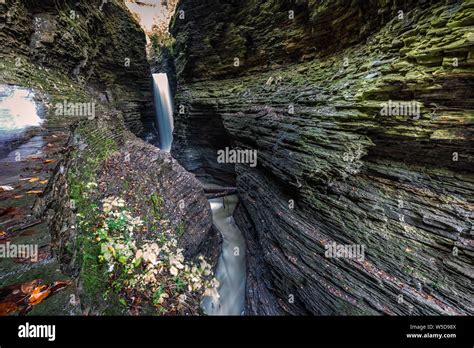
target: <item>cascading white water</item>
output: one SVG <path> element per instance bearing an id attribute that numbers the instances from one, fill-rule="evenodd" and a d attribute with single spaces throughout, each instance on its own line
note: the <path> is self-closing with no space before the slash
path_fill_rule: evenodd
<path id="1" fill-rule="evenodd" d="M 220 285 L 217 292 L 211 297 L 205 297 L 202 304 L 205 313 L 209 315 L 241 315 L 244 308 L 246 276 L 245 247 L 245 241 L 240 231 L 233 218 L 233 213 L 238 201 L 237 195 L 231 195 L 220 198 L 210 199 L 213 221 L 214 224 L 223 237 L 222 252 L 219 258 L 216 273 L 216 277 L 219 281 Z"/>
<path id="2" fill-rule="evenodd" d="M 164 151 L 170 152 L 173 139 L 173 131 L 174 127 L 173 120 L 173 104 L 171 98 L 171 94 L 166 72 L 165 73 L 153 74 L 154 88 L 154 96 L 156 112 L 156 117 L 159 129 L 160 143 L 160 148 Z"/>

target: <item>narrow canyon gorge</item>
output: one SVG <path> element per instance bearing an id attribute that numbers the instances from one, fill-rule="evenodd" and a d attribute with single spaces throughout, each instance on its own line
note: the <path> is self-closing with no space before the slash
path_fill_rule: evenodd
<path id="1" fill-rule="evenodd" d="M 0 170 L 0 246 L 32 246 L 35 259 L 21 255 L 0 258 L 0 315 L 410 315 L 474 315 L 474 125 L 474 0 L 356 0 L 209 0 L 141 1 L 0 0 Z"/>

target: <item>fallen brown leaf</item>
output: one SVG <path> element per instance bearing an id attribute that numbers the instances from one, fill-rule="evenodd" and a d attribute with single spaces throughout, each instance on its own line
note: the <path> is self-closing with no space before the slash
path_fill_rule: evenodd
<path id="1" fill-rule="evenodd" d="M 30 179 L 29 178 L 28 182 L 33 183 L 38 181 L 41 179 L 38 177 L 34 177 Z"/>
<path id="2" fill-rule="evenodd" d="M 14 207 L 6 207 L 4 208 L 0 208 L 0 216 L 3 216 L 15 213 L 16 210 L 18 210 Z"/>
<path id="3" fill-rule="evenodd" d="M 39 279 L 34 279 L 34 280 L 21 284 L 21 289 L 22 293 L 26 294 L 30 294 L 41 282 L 41 280 Z"/>
<path id="4" fill-rule="evenodd" d="M 51 294 L 53 294 L 66 287 L 70 285 L 71 283 L 71 281 L 55 281 L 50 287 Z"/>
<path id="5" fill-rule="evenodd" d="M 0 288 L 0 316 L 8 315 L 12 313 L 19 312 L 19 315 L 26 315 L 36 305 L 65 287 L 71 284 L 71 280 L 61 281 L 56 281 L 51 284 L 42 284 L 42 279 L 36 279 L 20 284 L 16 284 Z"/>
<path id="6" fill-rule="evenodd" d="M 28 194 L 40 194 L 44 191 L 38 190 L 31 190 L 29 191 L 25 192 Z"/>
<path id="7" fill-rule="evenodd" d="M 49 286 L 44 285 L 40 286 L 39 286 L 34 289 L 33 290 L 30 297 L 28 301 L 28 303 L 32 305 L 36 305 L 40 303 L 47 297 L 48 297 L 51 292 L 48 287 Z"/>
<path id="8" fill-rule="evenodd" d="M 5 316 L 18 310 L 18 308 L 16 304 L 12 302 L 7 302 L 3 303 L 0 303 L 0 316 Z"/>

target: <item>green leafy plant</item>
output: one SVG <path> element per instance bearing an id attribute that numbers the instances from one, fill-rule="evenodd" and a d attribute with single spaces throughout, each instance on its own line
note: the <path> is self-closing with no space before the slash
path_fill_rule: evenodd
<path id="1" fill-rule="evenodd" d="M 159 220 L 161 220 L 162 216 L 161 212 L 164 204 L 164 202 L 163 198 L 159 195 L 155 193 L 152 193 L 150 197 L 151 202 L 154 216 Z"/>
<path id="2" fill-rule="evenodd" d="M 132 291 L 143 298 L 148 298 L 161 314 L 178 311 L 183 308 L 186 301 L 203 295 L 207 296 L 216 291 L 218 284 L 212 273 L 211 265 L 200 255 L 198 263 L 186 262 L 181 250 L 177 245 L 177 240 L 173 237 L 167 239 L 165 234 L 160 234 L 161 244 L 146 242 L 137 248 L 135 237 L 144 225 L 140 218 L 132 216 L 126 209 L 125 203 L 122 199 L 114 197 L 107 197 L 102 202 L 102 212 L 96 216 L 97 220 L 94 224 L 94 240 L 99 248 L 98 262 L 105 267 L 111 287 L 115 292 L 123 296 Z M 152 201 L 155 207 L 161 207 L 164 202 L 158 195 L 152 195 Z M 184 231 L 184 224 L 180 223 L 174 230 Z"/>
<path id="3" fill-rule="evenodd" d="M 179 238 L 183 236 L 185 232 L 185 224 L 184 222 L 180 222 L 180 223 L 176 225 L 175 230 L 176 234 Z"/>

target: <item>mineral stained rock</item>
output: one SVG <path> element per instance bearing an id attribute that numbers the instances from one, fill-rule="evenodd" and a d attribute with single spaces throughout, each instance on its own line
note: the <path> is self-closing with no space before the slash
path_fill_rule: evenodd
<path id="1" fill-rule="evenodd" d="M 213 1 L 185 0 L 180 2 L 171 30 L 176 39 L 174 52 L 178 84 L 175 105 L 185 112 L 175 114 L 175 142 L 171 153 L 188 169 L 196 173 L 234 172 L 241 202 L 235 219 L 247 238 L 248 271 L 246 301 L 246 314 L 353 314 L 426 315 L 431 314 L 474 315 L 474 228 L 472 224 L 474 191 L 473 159 L 474 2 L 470 1 L 252 1 Z M 224 167 L 216 161 L 216 151 L 230 145 L 236 148 L 258 150 L 258 164 L 256 169 L 244 164 Z M 333 243 L 364 246 L 364 259 L 325 257 L 326 246 Z"/>

